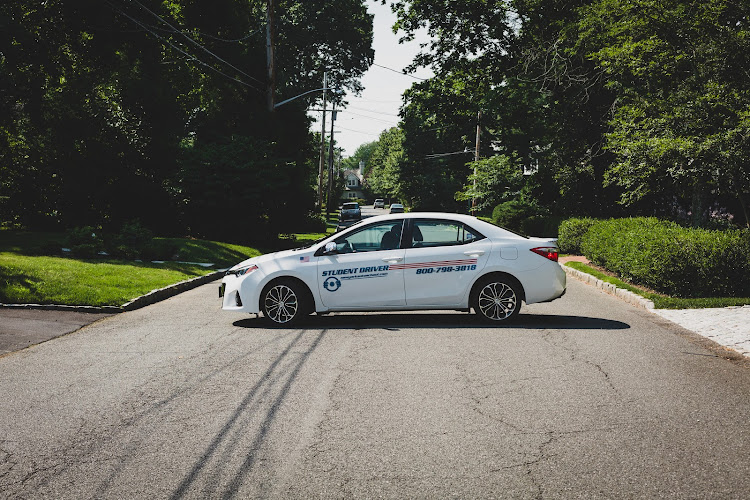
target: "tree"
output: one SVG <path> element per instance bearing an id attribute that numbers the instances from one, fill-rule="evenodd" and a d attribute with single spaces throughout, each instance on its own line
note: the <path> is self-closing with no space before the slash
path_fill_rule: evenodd
<path id="1" fill-rule="evenodd" d="M 355 170 L 359 168 L 360 162 L 363 162 L 365 166 L 362 174 L 366 177 L 372 169 L 371 157 L 378 145 L 378 141 L 372 141 L 372 142 L 361 144 L 356 150 L 353 155 L 342 160 L 342 168 L 350 170 Z"/>
<path id="2" fill-rule="evenodd" d="M 185 170 L 207 169 L 188 159 L 205 157 L 204 152 L 212 150 L 231 158 L 231 150 L 245 144 L 262 145 L 273 156 L 241 164 L 243 168 L 268 162 L 281 171 L 279 187 L 303 210 L 307 196 L 300 193 L 315 165 L 306 108 L 321 96 L 312 94 L 270 112 L 266 108 L 265 5 L 264 0 L 168 0 L 46 1 L 19 0 L 0 4 L 0 168 L 0 215 L 5 219 L 36 227 L 44 221 L 66 225 L 111 224 L 138 216 L 163 230 L 181 231 L 173 222 L 181 216 L 188 227 L 201 226 L 188 220 L 205 212 L 188 208 L 183 201 L 198 202 L 198 194 L 185 180 Z M 306 2 L 289 0 L 278 3 L 277 96 L 286 97 L 319 87 L 326 69 L 338 88 L 359 89 L 359 77 L 372 61 L 372 20 L 362 0 Z M 258 191 L 255 206 L 268 208 L 277 190 Z M 224 185 L 234 186 L 236 169 L 222 167 Z M 215 203 L 220 203 L 223 193 L 214 189 Z M 205 171 L 202 176 L 213 179 L 216 172 Z"/>
<path id="3" fill-rule="evenodd" d="M 404 152 L 404 135 L 402 130 L 396 126 L 381 133 L 371 156 L 370 161 L 372 165 L 367 178 L 368 189 L 374 194 L 388 198 L 395 198 L 400 200 L 403 195 L 402 187 L 401 170 Z"/>
<path id="4" fill-rule="evenodd" d="M 523 174 L 516 163 L 510 157 L 503 155 L 496 155 L 488 158 L 466 163 L 471 172 L 463 189 L 455 194 L 458 201 L 475 201 L 475 210 L 481 212 L 493 208 L 500 203 L 510 200 L 519 194 L 524 184 Z"/>
<path id="5" fill-rule="evenodd" d="M 750 29 L 747 25 L 750 7 L 743 2 L 708 1 L 602 0 L 583 10 L 581 40 L 590 49 L 590 58 L 606 71 L 609 87 L 617 91 L 619 98 L 611 122 L 613 129 L 607 136 L 607 145 L 617 156 L 617 162 L 607 171 L 607 182 L 624 187 L 620 202 L 629 206 L 647 206 L 690 211 L 694 225 L 705 222 L 718 203 L 733 205 L 743 214 L 745 225 L 750 224 L 747 208 L 750 190 L 750 170 L 747 163 L 750 152 L 748 117 L 750 110 L 750 74 L 737 70 L 750 64 Z"/>

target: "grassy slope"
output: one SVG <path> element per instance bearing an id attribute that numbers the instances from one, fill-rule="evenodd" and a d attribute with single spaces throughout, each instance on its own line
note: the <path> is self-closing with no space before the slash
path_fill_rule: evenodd
<path id="1" fill-rule="evenodd" d="M 117 261 L 79 260 L 59 257 L 27 256 L 0 252 L 0 303 L 28 303 L 82 305 L 121 305 L 152 290 L 212 272 L 212 270 L 196 266 L 170 263 L 162 265 Z"/>
<path id="2" fill-rule="evenodd" d="M 193 265 L 173 263 L 157 264 L 119 260 L 83 260 L 71 258 L 42 256 L 34 255 L 41 246 L 52 241 L 64 242 L 64 235 L 57 233 L 41 233 L 17 231 L 0 231 L 0 302 L 81 305 L 121 305 L 152 290 L 212 272 L 218 268 L 229 267 L 249 257 L 262 254 L 255 248 L 210 241 L 205 241 L 181 238 L 170 238 L 179 248 L 179 260 L 191 262 L 210 262 L 215 264 L 213 269 Z"/>

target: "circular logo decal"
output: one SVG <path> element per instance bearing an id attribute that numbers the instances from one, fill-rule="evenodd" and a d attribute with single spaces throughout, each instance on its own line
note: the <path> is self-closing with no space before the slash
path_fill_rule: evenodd
<path id="1" fill-rule="evenodd" d="M 337 278 L 333 277 L 329 277 L 324 281 L 323 285 L 325 289 L 331 292 L 335 292 L 339 289 L 341 285 L 341 281 Z"/>

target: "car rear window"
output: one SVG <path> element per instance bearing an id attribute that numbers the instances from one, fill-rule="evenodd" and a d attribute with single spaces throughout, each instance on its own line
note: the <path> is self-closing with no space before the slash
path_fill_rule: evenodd
<path id="1" fill-rule="evenodd" d="M 343 209 L 348 210 L 356 209 L 359 208 L 358 203 L 344 203 L 343 205 Z"/>

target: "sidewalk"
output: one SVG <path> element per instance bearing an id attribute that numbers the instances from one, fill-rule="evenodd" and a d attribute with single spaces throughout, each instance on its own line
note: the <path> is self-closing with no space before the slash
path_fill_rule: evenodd
<path id="1" fill-rule="evenodd" d="M 652 301 L 630 299 L 630 292 L 609 285 L 587 275 L 582 280 L 600 288 L 604 291 L 636 305 L 643 307 L 655 314 L 726 347 L 733 349 L 746 357 L 750 357 L 750 305 L 719 308 L 689 309 L 676 310 L 666 309 L 654 309 Z M 581 279 L 580 273 L 565 265 L 566 262 L 574 261 L 586 264 L 588 260 L 582 256 L 569 256 L 558 259 L 568 275 L 577 279 Z"/>

